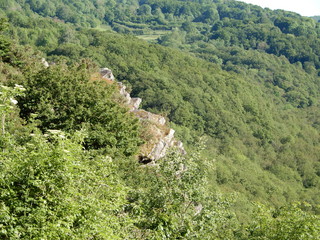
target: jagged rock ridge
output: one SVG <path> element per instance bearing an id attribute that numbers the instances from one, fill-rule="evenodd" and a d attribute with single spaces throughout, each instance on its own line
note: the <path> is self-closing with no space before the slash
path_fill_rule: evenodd
<path id="1" fill-rule="evenodd" d="M 117 82 L 119 89 L 120 95 L 124 97 L 126 103 L 129 107 L 131 112 L 132 112 L 141 120 L 143 125 L 147 130 L 150 135 L 148 141 L 142 146 L 140 151 L 139 158 L 140 162 L 145 163 L 149 163 L 157 160 L 165 156 L 167 152 L 170 148 L 174 147 L 183 154 L 186 154 L 186 152 L 181 141 L 178 141 L 174 136 L 175 130 L 167 127 L 165 118 L 163 116 L 149 112 L 139 108 L 139 107 L 143 99 L 139 98 L 132 98 L 126 90 L 126 86 L 122 82 Z M 115 78 L 111 70 L 107 68 L 103 68 L 100 70 L 100 74 L 103 79 L 115 81 Z"/>

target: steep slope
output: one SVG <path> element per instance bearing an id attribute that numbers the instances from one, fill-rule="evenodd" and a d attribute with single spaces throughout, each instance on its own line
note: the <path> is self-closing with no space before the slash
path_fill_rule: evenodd
<path id="1" fill-rule="evenodd" d="M 217 160 L 217 170 L 212 170 L 212 185 L 225 191 L 239 191 L 244 199 L 265 201 L 277 205 L 294 200 L 307 200 L 315 207 L 319 202 L 319 131 L 317 117 L 319 113 L 318 39 L 319 25 L 298 15 L 281 11 L 273 12 L 249 5 L 232 1 L 200 4 L 196 1 L 144 1 L 151 7 L 151 17 L 142 17 L 148 13 L 137 13 L 138 5 L 129 12 L 130 3 L 114 12 L 119 17 L 115 22 L 138 28 L 134 23 L 158 29 L 169 29 L 176 25 L 179 29 L 160 39 L 161 44 L 181 48 L 191 52 L 187 53 L 136 40 L 133 36 L 76 28 L 69 24 L 64 24 L 56 19 L 42 18 L 27 10 L 32 17 L 27 18 L 22 11 L 19 15 L 6 12 L 13 26 L 9 33 L 23 44 L 31 44 L 46 52 L 50 61 L 65 61 L 71 63 L 82 58 L 91 58 L 100 66 L 110 66 L 119 80 L 130 82 L 132 89 L 132 95 L 144 98 L 143 107 L 166 116 L 173 121 L 181 138 L 191 146 L 196 136 L 203 135 L 209 136 L 205 155 L 211 160 Z M 185 39 L 178 38 L 183 32 L 187 35 Z M 173 17 L 171 22 L 158 22 L 162 19 L 168 21 Z M 187 12 L 186 3 L 191 3 Z M 149 20 L 157 16 L 158 21 Z"/>
<path id="2" fill-rule="evenodd" d="M 123 97 L 124 103 L 135 116 L 139 119 L 141 124 L 143 128 L 143 132 L 141 136 L 145 141 L 139 149 L 138 156 L 139 162 L 145 164 L 151 163 L 155 164 L 158 160 L 166 156 L 171 149 L 171 152 L 173 147 L 175 152 L 179 152 L 182 154 L 187 154 L 183 146 L 183 143 L 177 140 L 174 136 L 175 130 L 170 128 L 166 125 L 166 121 L 164 117 L 144 110 L 145 109 L 138 109 L 143 99 L 139 98 L 132 98 L 129 93 L 126 89 L 127 87 L 121 82 L 116 82 L 113 74 L 111 70 L 107 68 L 102 68 L 100 71 L 100 78 L 102 79 L 111 84 L 117 84 L 120 95 Z M 94 75 L 93 75 L 95 80 L 100 79 Z"/>
<path id="3" fill-rule="evenodd" d="M 283 89 L 272 81 L 277 79 L 258 69 L 246 69 L 234 59 L 232 63 L 222 66 L 234 71 L 227 72 L 220 66 L 179 51 L 145 43 L 133 37 L 107 32 L 103 33 L 92 30 L 80 30 L 68 25 L 39 17 L 24 18 L 34 27 L 12 27 L 6 34 L 17 39 L 24 32 L 31 43 L 41 35 L 45 38 L 49 33 L 52 44 L 43 43 L 38 49 L 45 50 L 55 64 L 47 69 L 41 62 L 41 56 L 30 47 L 19 46 L 2 34 L 0 38 L 0 79 L 0 113 L 2 120 L 2 131 L 0 135 L 0 170 L 1 238 L 10 239 L 58 238 L 141 239 L 271 239 L 317 239 L 320 232 L 319 216 L 311 214 L 318 211 L 316 206 L 319 201 L 319 120 L 317 80 L 314 75 L 306 73 L 301 67 L 294 67 L 284 58 L 262 53 L 260 65 L 269 67 L 275 62 L 287 76 L 282 79 Z M 132 94 L 145 97 L 147 107 L 165 114 L 176 122 L 175 127 L 189 146 L 189 156 L 172 154 L 159 161 L 156 166 L 142 166 L 130 157 L 135 151 L 139 141 L 137 120 L 121 104 L 114 88 L 102 82 L 90 78 L 92 71 L 97 71 L 97 64 L 114 68 L 119 79 L 126 80 L 127 87 L 133 89 Z M 304 90 L 293 99 L 304 99 L 304 101 L 291 101 L 285 91 L 299 84 L 299 78 L 304 79 Z M 202 155 L 194 149 L 197 144 L 199 134 L 207 136 L 207 147 Z M 254 200 L 281 207 L 273 208 L 250 202 Z M 312 204 L 289 204 L 297 198 Z M 227 197 L 218 193 L 217 189 L 232 194 Z M 26 90 L 20 92 L 23 88 L 15 83 L 22 83 Z"/>
<path id="4" fill-rule="evenodd" d="M 80 239 L 85 238 L 114 239 L 157 239 L 182 238 L 187 239 L 218 238 L 228 236 L 233 237 L 232 230 L 227 228 L 237 221 L 232 215 L 224 202 L 215 201 L 212 193 L 207 192 L 206 173 L 199 168 L 203 164 L 196 153 L 187 158 L 173 153 L 164 159 L 158 160 L 156 166 L 142 166 L 134 159 L 129 156 L 133 146 L 122 138 L 126 135 L 137 140 L 134 118 L 123 105 L 124 100 L 106 80 L 101 81 L 91 74 L 95 69 L 93 64 L 87 60 L 71 66 L 57 63 L 49 67 L 31 47 L 27 48 L 13 44 L 11 40 L 0 35 L 1 65 L 0 104 L 1 127 L 0 140 L 0 199 L 1 211 L 0 224 L 1 228 L 0 237 L 4 239 L 18 238 L 23 239 Z M 27 112 L 26 106 L 32 99 L 36 99 L 40 92 L 45 98 L 34 102 L 34 108 Z M 18 110 L 24 110 L 23 116 L 30 115 L 30 119 L 20 119 Z M 77 115 L 80 111 L 86 117 L 81 124 Z M 101 144 L 96 146 L 89 145 L 94 138 Z M 89 125 L 94 119 L 99 120 L 99 124 Z M 74 101 L 76 94 L 81 99 L 86 101 Z M 107 135 L 112 142 L 99 141 L 104 140 Z M 126 152 L 123 152 L 123 145 L 127 145 Z M 19 82 L 25 86 L 13 84 Z M 210 214 L 214 208 L 216 214 Z M 217 196 L 221 201 L 225 198 Z M 211 230 L 217 226 L 216 232 Z M 97 111 L 98 106 L 103 111 Z M 51 117 L 54 110 L 55 117 Z M 64 128 L 68 124 L 71 128 Z M 56 78 L 57 73 L 61 78 Z M 66 89 L 68 94 L 63 94 Z M 55 127 L 60 129 L 49 129 Z"/>

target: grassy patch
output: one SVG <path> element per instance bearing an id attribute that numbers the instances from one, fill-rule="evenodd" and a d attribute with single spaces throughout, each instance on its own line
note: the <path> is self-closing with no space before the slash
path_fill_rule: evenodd
<path id="1" fill-rule="evenodd" d="M 104 24 L 102 24 L 94 28 L 95 30 L 102 31 L 111 31 L 112 30 L 111 26 Z"/>
<path id="2" fill-rule="evenodd" d="M 139 35 L 137 35 L 138 38 L 149 42 L 154 42 L 160 37 L 166 34 L 171 31 L 161 30 L 151 30 L 151 31 L 145 34 Z"/>

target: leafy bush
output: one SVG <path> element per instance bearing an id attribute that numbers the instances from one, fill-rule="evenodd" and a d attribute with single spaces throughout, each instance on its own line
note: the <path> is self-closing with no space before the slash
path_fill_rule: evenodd
<path id="1" fill-rule="evenodd" d="M 64 65 L 56 65 L 48 68 L 44 68 L 35 73 L 26 73 L 26 79 L 24 84 L 27 90 L 24 97 L 19 98 L 19 106 L 21 110 L 21 116 L 26 119 L 30 119 L 31 114 L 36 114 L 36 119 L 39 120 L 39 128 L 44 132 L 50 129 L 56 129 L 71 132 L 85 128 L 88 130 L 88 135 L 85 140 L 84 144 L 87 149 L 98 149 L 112 153 L 131 155 L 136 152 L 137 148 L 141 142 L 139 139 L 138 120 L 133 115 L 129 114 L 127 108 L 121 106 L 115 101 L 116 89 L 115 85 L 109 85 L 104 81 L 90 81 L 90 75 L 84 67 L 78 66 L 68 67 Z"/>

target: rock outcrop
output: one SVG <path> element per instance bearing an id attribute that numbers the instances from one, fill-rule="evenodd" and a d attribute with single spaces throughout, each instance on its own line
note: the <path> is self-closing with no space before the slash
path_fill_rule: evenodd
<path id="1" fill-rule="evenodd" d="M 125 100 L 127 105 L 129 106 L 131 111 L 139 110 L 138 109 L 142 101 L 142 99 L 140 98 L 131 98 L 130 94 L 126 91 L 126 87 L 123 83 L 119 82 L 118 83 L 120 96 L 121 95 L 123 96 Z M 107 77 L 102 77 L 105 78 Z M 108 79 L 111 80 L 113 79 Z"/>
<path id="2" fill-rule="evenodd" d="M 131 98 L 130 93 L 126 92 L 126 87 L 122 82 L 117 82 L 119 88 L 119 92 L 121 96 L 123 96 L 125 102 L 129 107 L 131 112 L 132 112 L 139 118 L 142 123 L 145 133 L 146 143 L 141 147 L 139 157 L 139 161 L 145 164 L 153 162 L 165 156 L 169 149 L 174 147 L 183 154 L 186 154 L 186 152 L 181 141 L 176 140 L 174 136 L 175 131 L 172 129 L 166 126 L 166 120 L 163 116 L 149 112 L 139 108 L 139 107 L 143 99 L 139 98 Z M 115 81 L 115 78 L 111 70 L 107 68 L 103 68 L 100 70 L 100 74 L 103 79 Z"/>
<path id="3" fill-rule="evenodd" d="M 151 112 L 146 111 L 142 109 L 135 109 L 134 111 L 135 115 L 141 119 L 149 121 L 160 125 L 163 126 L 165 125 L 166 121 L 164 117 L 160 115 L 151 113 Z"/>
<path id="4" fill-rule="evenodd" d="M 102 68 L 101 70 L 100 68 L 100 73 L 102 78 L 104 78 L 114 81 L 115 79 L 115 78 L 111 70 L 107 68 Z"/>
<path id="5" fill-rule="evenodd" d="M 50 66 L 48 62 L 47 62 L 45 58 L 43 58 L 42 57 L 41 62 L 44 66 L 46 68 L 48 68 Z"/>

